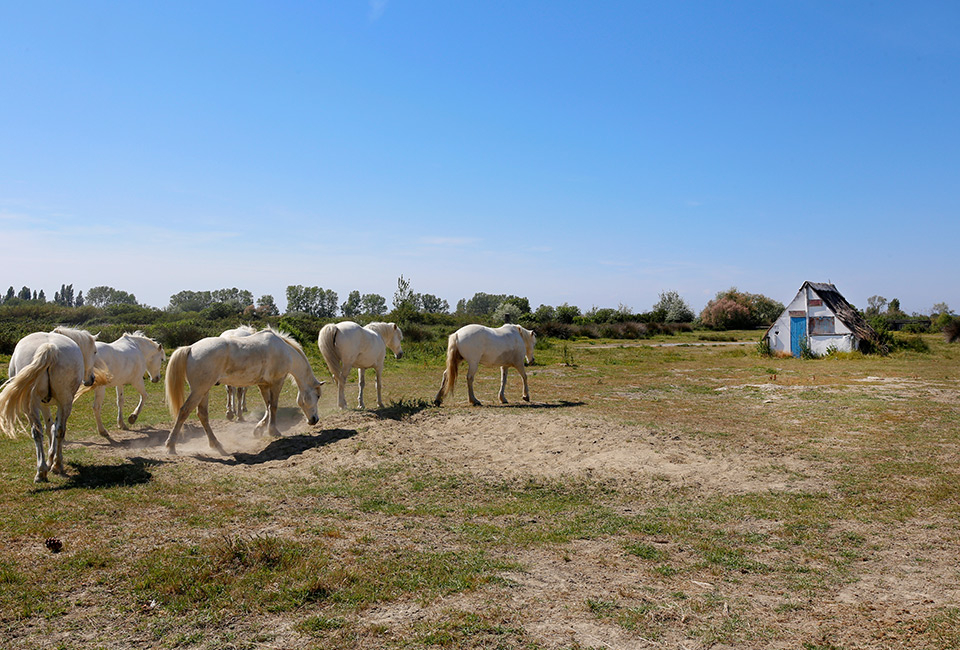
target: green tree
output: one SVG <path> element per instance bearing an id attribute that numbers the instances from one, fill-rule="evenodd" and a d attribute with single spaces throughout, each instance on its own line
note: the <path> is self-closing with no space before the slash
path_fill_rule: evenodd
<path id="1" fill-rule="evenodd" d="M 177 312 L 198 312 L 210 306 L 213 302 L 211 291 L 199 291 L 183 290 L 171 296 L 168 305 L 167 310 Z M 88 290 L 87 302 L 91 301 L 91 296 Z"/>
<path id="2" fill-rule="evenodd" d="M 346 317 L 351 318 L 356 316 L 361 313 L 361 294 L 357 289 L 349 293 L 347 299 L 340 307 L 342 314 Z"/>
<path id="3" fill-rule="evenodd" d="M 257 306 L 257 312 L 262 316 L 275 316 L 279 315 L 279 310 L 275 303 L 273 296 L 269 294 L 265 294 L 258 299 Z"/>
<path id="4" fill-rule="evenodd" d="M 316 286 L 290 285 L 286 289 L 287 305 L 287 312 L 303 312 L 317 317 L 330 318 L 336 316 L 338 305 L 338 297 L 336 292 Z"/>
<path id="5" fill-rule="evenodd" d="M 361 313 L 374 316 L 380 316 L 387 313 L 387 306 L 385 298 L 378 294 L 364 294 L 361 299 Z"/>
<path id="6" fill-rule="evenodd" d="M 16 297 L 16 293 L 13 287 L 14 286 L 10 286 L 7 291 L 4 298 L 4 302 L 8 301 Z"/>
<path id="7" fill-rule="evenodd" d="M 658 301 L 653 307 L 653 311 L 658 314 L 662 313 L 664 322 L 673 323 L 681 323 L 692 322 L 695 316 L 692 310 L 689 306 L 676 291 L 660 292 Z"/>
<path id="8" fill-rule="evenodd" d="M 580 316 L 581 314 L 579 307 L 564 302 L 564 303 L 556 308 L 555 313 L 555 317 L 558 322 L 566 324 L 570 324 L 573 323 L 575 318 Z"/>
<path id="9" fill-rule="evenodd" d="M 86 303 L 96 307 L 102 308 L 113 305 L 130 305 L 137 306 L 135 295 L 107 286 L 100 285 L 87 290 Z"/>
<path id="10" fill-rule="evenodd" d="M 422 311 L 428 313 L 440 314 L 441 313 L 449 313 L 449 305 L 447 301 L 431 294 L 418 294 L 418 302 Z"/>
<path id="11" fill-rule="evenodd" d="M 417 303 L 417 294 L 413 292 L 410 281 L 401 274 L 397 282 L 397 289 L 394 294 L 393 301 L 394 310 L 400 312 L 414 312 L 419 311 L 419 306 Z"/>
<path id="12" fill-rule="evenodd" d="M 85 302 L 84 298 L 83 293 L 82 291 L 78 291 L 77 294 L 75 301 L 75 305 L 76 307 L 80 307 L 84 306 Z"/>

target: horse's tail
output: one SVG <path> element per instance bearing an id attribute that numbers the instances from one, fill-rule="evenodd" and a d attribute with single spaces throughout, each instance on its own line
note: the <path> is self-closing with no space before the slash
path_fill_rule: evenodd
<path id="1" fill-rule="evenodd" d="M 57 347 L 49 343 L 45 343 L 38 347 L 30 364 L 21 370 L 4 384 L 0 393 L 0 429 L 10 437 L 15 437 L 20 416 L 29 413 L 30 405 L 36 383 L 49 368 L 57 362 L 59 352 Z"/>
<path id="2" fill-rule="evenodd" d="M 321 353 L 331 374 L 334 378 L 338 385 L 345 385 L 346 379 L 342 373 L 342 360 L 336 345 L 336 340 L 339 330 L 335 324 L 327 324 L 321 329 L 318 339 L 318 346 Z"/>
<path id="3" fill-rule="evenodd" d="M 113 377 L 108 368 L 99 359 L 95 364 L 93 371 L 94 377 L 94 383 L 90 386 L 81 385 L 74 397 L 74 402 L 87 393 L 94 390 L 99 387 L 104 386 L 108 386 L 113 381 Z"/>
<path id="4" fill-rule="evenodd" d="M 457 336 L 455 332 L 448 337 L 447 357 L 446 364 L 445 377 L 440 390 L 436 397 L 435 402 L 438 406 L 448 394 L 453 392 L 457 378 L 459 365 L 463 361 L 463 357 L 459 350 Z"/>
<path id="5" fill-rule="evenodd" d="M 185 400 L 184 384 L 186 380 L 187 360 L 190 350 L 189 346 L 177 348 L 171 356 L 167 368 L 165 382 L 165 396 L 168 409 L 172 417 L 176 419 Z"/>

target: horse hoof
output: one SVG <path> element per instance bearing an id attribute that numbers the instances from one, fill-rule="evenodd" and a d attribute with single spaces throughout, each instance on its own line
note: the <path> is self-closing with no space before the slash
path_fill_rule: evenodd
<path id="1" fill-rule="evenodd" d="M 176 450 L 175 447 L 171 446 L 166 446 L 166 451 L 167 455 L 175 456 L 178 455 Z"/>
<path id="2" fill-rule="evenodd" d="M 474 406 L 478 406 L 476 407 L 482 406 L 482 403 L 479 401 L 474 401 L 470 403 Z"/>
<path id="3" fill-rule="evenodd" d="M 132 415 L 128 417 L 128 422 L 131 426 L 132 425 L 137 421 L 138 417 L 138 415 Z"/>
<path id="4" fill-rule="evenodd" d="M 233 420 L 235 416 L 233 412 L 232 411 L 226 413 L 226 418 L 231 421 Z"/>
<path id="5" fill-rule="evenodd" d="M 522 397 L 523 401 L 530 403 L 530 397 L 528 396 L 524 396 Z"/>
<path id="6" fill-rule="evenodd" d="M 46 473 L 41 474 L 39 473 L 35 476 L 34 481 L 36 483 L 43 483 L 48 482 L 48 479 Z"/>

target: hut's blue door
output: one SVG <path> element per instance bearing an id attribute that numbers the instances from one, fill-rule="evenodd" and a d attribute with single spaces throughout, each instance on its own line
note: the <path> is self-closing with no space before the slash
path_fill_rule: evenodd
<path id="1" fill-rule="evenodd" d="M 791 352 L 794 357 L 799 357 L 802 340 L 806 338 L 806 317 L 791 317 L 791 328 L 790 332 L 791 348 Z"/>

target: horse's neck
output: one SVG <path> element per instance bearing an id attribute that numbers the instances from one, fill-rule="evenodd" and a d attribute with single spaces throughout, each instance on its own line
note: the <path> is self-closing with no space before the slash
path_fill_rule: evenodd
<path id="1" fill-rule="evenodd" d="M 289 344 L 284 343 L 288 348 L 287 352 L 289 361 L 289 372 L 294 378 L 299 388 L 310 386 L 316 383 L 317 381 L 308 360 L 305 355 Z"/>

